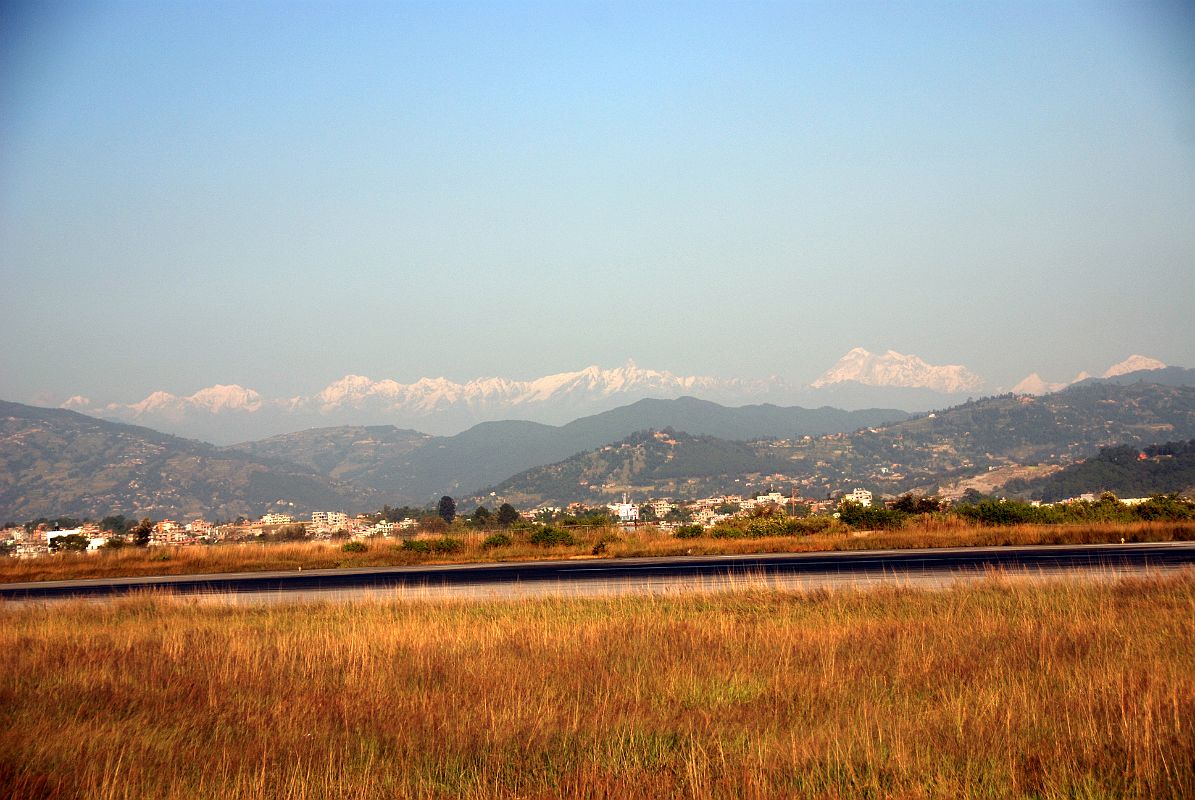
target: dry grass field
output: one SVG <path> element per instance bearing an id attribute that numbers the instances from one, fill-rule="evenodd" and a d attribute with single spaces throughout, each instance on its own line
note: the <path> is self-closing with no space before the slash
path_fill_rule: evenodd
<path id="1" fill-rule="evenodd" d="M 339 542 L 309 542 L 142 548 L 127 547 L 119 550 L 82 554 L 63 554 L 31 559 L 0 558 L 0 582 L 12 582 L 152 575 L 205 574 L 224 572 L 313 569 L 563 558 L 591 554 L 600 543 L 603 557 L 619 557 L 918 548 L 929 547 L 1115 543 L 1124 540 L 1130 542 L 1195 540 L 1195 522 L 1096 523 L 1001 526 L 977 526 L 954 517 L 924 517 L 898 530 L 853 533 L 843 525 L 818 534 L 763 538 L 719 539 L 711 538 L 681 539 L 648 526 L 629 532 L 614 528 L 575 529 L 575 545 L 545 547 L 528 542 L 526 533 L 513 532 L 511 546 L 483 548 L 485 533 L 451 534 L 460 540 L 460 550 L 450 553 L 423 553 L 404 550 L 395 539 L 368 540 L 364 552 L 344 552 Z"/>
<path id="2" fill-rule="evenodd" d="M 49 606 L 0 606 L 0 796 L 15 798 L 712 798 L 716 797 L 923 798 L 1179 798 L 1195 796 L 1195 574 L 1109 582 L 1022 584 L 1002 579 L 941 591 L 903 589 L 802 593 L 751 589 L 723 594 L 484 603 L 399 601 L 242 607 L 207 605 L 161 596 Z"/>

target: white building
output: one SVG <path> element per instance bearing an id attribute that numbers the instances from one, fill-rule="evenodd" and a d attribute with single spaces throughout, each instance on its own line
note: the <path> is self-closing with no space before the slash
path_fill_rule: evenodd
<path id="1" fill-rule="evenodd" d="M 334 529 L 341 529 L 347 527 L 348 519 L 347 514 L 343 512 L 312 512 L 312 525 L 317 528 Z"/>
<path id="2" fill-rule="evenodd" d="M 607 505 L 608 510 L 618 518 L 619 522 L 637 522 L 639 519 L 639 508 L 634 504 L 629 502 L 624 492 L 622 503 L 612 503 Z"/>
<path id="3" fill-rule="evenodd" d="M 869 507 L 872 503 L 872 493 L 868 490 L 861 488 L 855 488 L 851 493 L 844 496 L 843 500 L 857 503 L 865 507 Z"/>
<path id="4" fill-rule="evenodd" d="M 287 524 L 293 522 L 293 517 L 287 514 L 273 513 L 267 513 L 261 517 L 261 523 L 265 525 Z"/>

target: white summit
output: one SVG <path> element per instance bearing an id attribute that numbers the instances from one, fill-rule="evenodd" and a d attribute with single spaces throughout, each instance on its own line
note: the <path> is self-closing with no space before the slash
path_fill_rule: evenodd
<path id="1" fill-rule="evenodd" d="M 981 378 L 961 365 L 932 365 L 915 355 L 903 354 L 890 350 L 881 355 L 872 353 L 860 346 L 848 352 L 829 370 L 812 383 L 812 388 L 820 388 L 833 384 L 851 381 L 866 385 L 888 387 L 922 388 L 948 394 L 961 393 L 979 388 L 983 383 Z"/>
<path id="2" fill-rule="evenodd" d="M 1135 353 L 1128 358 L 1112 366 L 1102 375 L 1105 379 L 1139 371 L 1162 369 L 1168 366 L 1159 360 L 1143 356 Z"/>

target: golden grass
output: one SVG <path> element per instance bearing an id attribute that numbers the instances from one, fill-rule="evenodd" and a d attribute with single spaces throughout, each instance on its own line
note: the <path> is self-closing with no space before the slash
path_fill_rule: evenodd
<path id="1" fill-rule="evenodd" d="M 236 607 L 150 596 L 108 602 L 0 608 L 0 796 L 75 798 L 546 798 L 565 797 L 1178 798 L 1195 796 L 1195 574 L 1161 578 L 1023 585 L 997 579 L 961 589 L 793 593 L 750 589 L 728 594 L 490 603 L 388 601 Z"/>
<path id="2" fill-rule="evenodd" d="M 463 550 L 449 554 L 425 554 L 401 550 L 395 539 L 370 540 L 364 553 L 345 553 L 338 542 L 310 542 L 247 544 L 230 543 L 208 546 L 133 548 L 84 554 L 63 554 L 31 559 L 0 558 L 0 582 L 10 582 L 253 571 L 370 567 L 564 558 L 590 554 L 597 542 L 605 542 L 604 558 L 618 557 L 836 551 L 844 550 L 1049 544 L 1075 544 L 1182 541 L 1195 539 L 1195 522 L 1094 523 L 995 527 L 978 526 L 950 517 L 928 517 L 910 523 L 900 530 L 853 533 L 841 525 L 819 534 L 751 539 L 680 539 L 651 527 L 628 533 L 615 528 L 575 529 L 578 542 L 575 546 L 542 547 L 527 542 L 525 533 L 515 533 L 513 546 L 487 549 L 482 546 L 486 533 L 453 532 L 464 544 Z"/>

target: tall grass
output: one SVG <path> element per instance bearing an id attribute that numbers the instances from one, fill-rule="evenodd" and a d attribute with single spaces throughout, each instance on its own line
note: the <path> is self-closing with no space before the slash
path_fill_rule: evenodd
<path id="1" fill-rule="evenodd" d="M 707 536 L 684 540 L 650 526 L 627 532 L 617 528 L 571 529 L 574 545 L 545 546 L 534 543 L 526 531 L 511 532 L 511 544 L 498 547 L 484 546 L 488 532 L 452 532 L 461 546 L 451 552 L 417 551 L 403 548 L 395 539 L 369 539 L 363 552 L 345 552 L 338 542 L 238 543 L 183 547 L 128 548 L 84 554 L 61 554 L 31 559 L 0 558 L 0 582 L 9 582 L 252 571 L 392 566 L 579 557 L 590 557 L 597 546 L 603 558 L 619 557 L 828 551 L 865 549 L 1050 544 L 1081 544 L 1195 540 L 1195 522 L 1088 523 L 1043 525 L 979 526 L 948 515 L 920 517 L 895 530 L 856 532 L 838 524 L 823 533 L 762 538 L 722 539 Z"/>
<path id="2" fill-rule="evenodd" d="M 1195 795 L 1195 575 L 1120 581 L 1023 585 L 996 580 L 953 590 L 789 593 L 749 589 L 732 594 L 488 603 L 387 601 L 257 607 L 210 606 L 158 596 L 44 607 L 0 607 L 0 797 L 166 798 L 817 797 L 1090 797 L 1181 798 Z"/>

